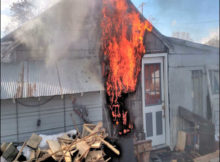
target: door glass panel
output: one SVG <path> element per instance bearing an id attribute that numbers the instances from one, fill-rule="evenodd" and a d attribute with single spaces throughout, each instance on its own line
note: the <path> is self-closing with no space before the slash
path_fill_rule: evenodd
<path id="1" fill-rule="evenodd" d="M 145 88 L 145 106 L 152 105 L 162 104 L 161 103 L 161 72 L 160 63 L 155 63 L 153 64 L 145 64 L 144 67 L 144 71 L 145 77 L 144 75 L 145 80 L 144 84 Z"/>
<path id="2" fill-rule="evenodd" d="M 147 113 L 145 114 L 146 120 L 146 127 L 147 137 L 149 137 L 153 136 L 153 124 L 152 117 L 152 113 Z"/>
<path id="3" fill-rule="evenodd" d="M 163 131 L 162 124 L 162 111 L 158 111 L 157 113 L 156 111 L 156 133 L 157 135 L 161 135 Z"/>

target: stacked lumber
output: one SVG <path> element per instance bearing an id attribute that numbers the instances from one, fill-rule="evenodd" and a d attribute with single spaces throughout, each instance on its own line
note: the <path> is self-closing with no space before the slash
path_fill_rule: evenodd
<path id="1" fill-rule="evenodd" d="M 108 135 L 103 127 L 102 121 L 96 125 L 94 124 L 84 124 L 82 134 L 81 136 L 79 132 L 75 138 L 72 138 L 66 134 L 64 134 L 55 140 L 49 140 L 51 139 L 46 140 L 49 149 L 40 149 L 39 145 L 42 139 L 41 137 L 36 134 L 32 134 L 32 135 L 28 141 L 24 143 L 19 152 L 16 147 L 11 143 L 6 146 L 6 143 L 2 144 L 1 149 L 3 153 L 2 155 L 6 161 L 11 161 L 15 162 L 20 161 L 19 158 L 22 154 L 23 147 L 27 147 L 32 150 L 29 157 L 26 157 L 28 162 L 34 161 L 38 162 L 51 160 L 59 162 L 63 161 L 68 162 L 78 162 L 82 161 L 89 162 L 107 162 L 112 158 L 107 156 L 103 149 L 103 144 L 118 156 L 121 152 L 115 147 L 107 141 L 105 139 Z"/>

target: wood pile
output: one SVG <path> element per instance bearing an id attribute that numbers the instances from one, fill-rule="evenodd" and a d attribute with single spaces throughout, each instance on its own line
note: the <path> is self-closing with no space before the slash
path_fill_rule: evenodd
<path id="1" fill-rule="evenodd" d="M 107 162 L 112 158 L 107 156 L 103 150 L 104 145 L 118 156 L 121 152 L 115 147 L 107 141 L 105 139 L 108 135 L 103 127 L 102 122 L 100 122 L 96 125 L 92 124 L 84 124 L 82 134 L 78 133 L 74 139 L 65 134 L 57 138 L 57 140 L 46 140 L 49 149 L 43 150 L 40 149 L 39 145 L 42 139 L 41 137 L 36 134 L 32 134 L 32 135 L 28 141 L 24 142 L 19 152 L 17 149 L 12 143 L 6 145 L 4 142 L 1 146 L 2 156 L 7 161 L 11 161 L 15 162 L 20 161 L 19 158 L 22 154 L 23 148 L 27 146 L 32 150 L 30 157 L 26 157 L 27 162 L 36 161 L 36 162 L 47 161 L 52 158 L 55 161 L 59 162 L 63 161 L 68 162 L 78 162 L 82 161 L 89 162 Z"/>

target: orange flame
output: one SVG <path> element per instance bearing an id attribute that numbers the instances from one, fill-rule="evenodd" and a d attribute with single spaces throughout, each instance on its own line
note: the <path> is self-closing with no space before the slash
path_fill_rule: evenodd
<path id="1" fill-rule="evenodd" d="M 107 74 L 106 87 L 107 94 L 110 98 L 109 99 L 112 104 L 118 104 L 118 98 L 121 97 L 122 93 L 127 93 L 135 91 L 139 73 L 141 68 L 141 61 L 142 57 L 145 52 L 145 48 L 143 44 L 143 40 L 144 34 L 146 30 L 152 31 L 152 25 L 146 20 L 141 20 L 140 15 L 133 6 L 129 5 L 128 0 L 103 0 L 103 10 L 102 8 L 103 18 L 101 23 L 102 31 L 102 39 L 103 43 L 102 46 L 105 56 L 107 57 L 109 69 Z"/>

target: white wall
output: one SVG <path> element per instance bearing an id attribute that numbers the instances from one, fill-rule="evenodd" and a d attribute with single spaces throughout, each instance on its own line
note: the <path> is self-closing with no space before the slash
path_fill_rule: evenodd
<path id="1" fill-rule="evenodd" d="M 38 106 L 34 107 L 28 106 L 24 106 L 18 103 L 13 103 L 13 100 L 1 100 L 1 142 L 6 141 L 23 141 L 31 136 L 33 132 L 44 134 L 52 134 L 66 131 L 74 129 L 73 123 L 69 113 L 73 112 L 72 99 L 73 97 L 76 98 L 76 104 L 85 106 L 88 111 L 89 120 L 95 123 L 102 120 L 102 97 L 100 92 L 92 92 L 88 93 L 71 95 L 65 95 L 63 99 L 59 96 L 56 96 L 51 100 L 45 104 Z M 41 97 L 39 102 L 39 98 L 18 99 L 21 102 L 27 104 L 35 104 L 43 102 L 51 98 L 52 97 Z M 73 116 L 77 126 L 80 130 L 84 121 L 77 115 L 73 113 Z M 41 124 L 38 128 L 37 123 L 38 119 L 41 119 Z M 16 104 L 17 106 L 17 113 L 16 110 Z"/>
<path id="2" fill-rule="evenodd" d="M 194 112 L 193 108 L 193 87 L 192 74 L 192 70 L 203 70 L 203 95 L 202 93 L 203 99 L 203 108 L 201 108 L 202 114 L 206 119 L 207 101 L 206 97 L 208 93 L 207 77 L 205 71 L 205 67 L 208 65 L 219 65 L 219 59 L 217 54 L 192 54 L 168 54 L 168 73 L 169 95 L 170 120 L 171 142 L 171 149 L 176 145 L 177 135 L 178 130 L 185 130 L 189 129 L 189 125 L 182 119 L 178 115 L 178 106 L 182 106 Z"/>

